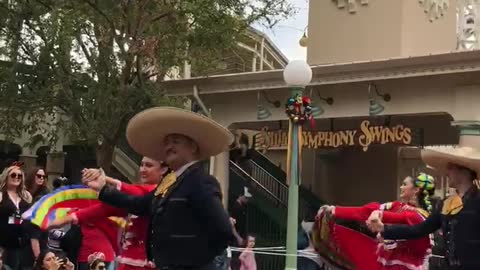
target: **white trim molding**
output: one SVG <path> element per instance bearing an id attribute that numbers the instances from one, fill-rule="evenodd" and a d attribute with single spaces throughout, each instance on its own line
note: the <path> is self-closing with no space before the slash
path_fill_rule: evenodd
<path id="1" fill-rule="evenodd" d="M 476 72 L 480 71 L 480 50 L 462 51 L 403 58 L 394 58 L 366 61 L 312 66 L 313 78 L 310 86 L 327 85 L 356 82 L 385 80 L 402 78 L 431 76 L 447 74 Z M 190 96 L 194 85 L 198 86 L 201 94 L 212 94 L 281 89 L 288 88 L 283 79 L 283 70 L 273 70 L 269 71 L 242 73 L 212 76 L 178 80 L 172 80 L 161 82 L 160 87 L 167 90 L 168 95 L 175 96 Z"/>

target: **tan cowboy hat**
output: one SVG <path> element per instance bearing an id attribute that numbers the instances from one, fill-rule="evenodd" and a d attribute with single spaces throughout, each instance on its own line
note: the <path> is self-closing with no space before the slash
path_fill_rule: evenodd
<path id="1" fill-rule="evenodd" d="M 155 107 L 143 111 L 134 116 L 128 123 L 126 134 L 130 146 L 137 152 L 142 155 L 154 158 L 158 160 L 164 160 L 164 149 L 163 145 L 165 137 L 171 134 L 179 134 L 187 136 L 197 143 L 199 150 L 199 158 L 202 160 L 229 150 L 229 147 L 233 141 L 233 136 L 231 132 L 213 120 L 202 115 L 189 111 L 172 107 Z"/>
<path id="2" fill-rule="evenodd" d="M 448 164 L 454 164 L 462 166 L 470 169 L 478 173 L 476 174 L 480 176 L 480 152 L 478 148 L 467 146 L 460 145 L 458 146 L 441 146 L 427 147 L 421 151 L 421 157 L 424 162 L 429 166 L 433 168 L 446 175 Z"/>

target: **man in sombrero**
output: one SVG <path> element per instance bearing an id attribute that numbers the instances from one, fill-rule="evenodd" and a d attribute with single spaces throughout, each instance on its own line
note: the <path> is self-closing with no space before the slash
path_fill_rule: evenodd
<path id="1" fill-rule="evenodd" d="M 158 269 L 169 270 L 215 270 L 214 258 L 226 249 L 228 242 L 234 239 L 230 219 L 222 204 L 222 196 L 219 183 L 214 177 L 204 172 L 203 166 L 198 162 L 228 150 L 234 136 L 226 129 L 211 119 L 189 111 L 167 107 L 158 107 L 145 110 L 132 118 L 128 124 L 126 133 L 129 144 L 136 152 L 165 162 L 174 172 L 166 176 L 154 191 L 142 197 L 132 196 L 120 193 L 115 189 L 107 187 L 104 175 L 96 175 L 90 171 L 84 171 L 83 182 L 99 192 L 99 199 L 114 206 L 126 209 L 133 214 L 150 217 L 149 235 L 146 242 L 147 253 Z"/>
<path id="2" fill-rule="evenodd" d="M 421 151 L 422 160 L 428 165 L 445 174 L 449 177 L 449 185 L 457 191 L 456 195 L 451 196 L 444 201 L 442 207 L 433 213 L 423 222 L 414 226 L 398 225 L 384 226 L 381 220 L 381 212 L 373 212 L 367 223 L 373 231 L 380 232 L 380 236 L 388 240 L 413 239 L 421 237 L 442 229 L 446 248 L 445 259 L 449 269 L 460 270 L 480 270 L 480 193 L 475 183 L 478 178 L 480 167 L 480 151 L 473 147 L 472 137 L 462 137 L 458 147 L 429 147 Z"/>

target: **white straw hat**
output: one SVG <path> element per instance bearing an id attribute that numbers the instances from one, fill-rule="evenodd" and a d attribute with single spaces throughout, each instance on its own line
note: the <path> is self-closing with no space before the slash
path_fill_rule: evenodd
<path id="1" fill-rule="evenodd" d="M 213 120 L 202 115 L 189 111 L 172 107 L 155 107 L 143 111 L 134 116 L 128 124 L 126 132 L 128 142 L 135 151 L 142 155 L 150 157 L 159 160 L 165 160 L 164 143 L 165 137 L 171 134 L 180 134 L 191 138 L 199 146 L 199 158 L 203 160 L 229 150 L 229 147 L 233 141 L 233 135 L 225 128 Z"/>

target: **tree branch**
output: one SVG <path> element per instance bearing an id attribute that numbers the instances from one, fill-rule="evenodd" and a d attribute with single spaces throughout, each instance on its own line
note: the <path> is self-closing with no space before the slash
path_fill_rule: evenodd
<path id="1" fill-rule="evenodd" d="M 88 0 L 80 0 L 82 1 L 88 5 L 96 12 L 102 16 L 109 24 L 114 31 L 115 31 L 116 28 L 114 22 L 108 17 L 106 13 L 101 10 L 98 6 Z"/>
<path id="2" fill-rule="evenodd" d="M 39 0 L 35 0 L 35 2 L 37 2 L 49 10 L 49 11 L 53 10 L 52 6 L 44 2 Z"/>
<path id="3" fill-rule="evenodd" d="M 94 59 L 93 59 L 91 54 L 88 49 L 85 45 L 81 37 L 80 33 L 77 33 L 76 35 L 76 39 L 80 46 L 87 59 L 91 67 L 95 67 L 95 63 Z"/>
<path id="4" fill-rule="evenodd" d="M 30 59 L 29 59 L 32 63 L 36 64 L 38 61 L 34 55 L 34 53 L 32 51 L 24 42 L 20 41 L 20 46 L 22 50 Z"/>
<path id="5" fill-rule="evenodd" d="M 136 64 L 136 72 L 139 83 L 142 90 L 144 89 L 144 82 L 142 76 L 142 57 L 143 56 L 137 55 Z"/>
<path id="6" fill-rule="evenodd" d="M 45 46 L 48 42 L 46 37 L 44 33 L 41 31 L 37 29 L 31 24 L 30 20 L 26 19 L 24 22 L 29 28 L 30 29 L 36 33 L 34 34 L 36 34 L 42 39 L 45 44 Z"/>
<path id="7" fill-rule="evenodd" d="M 150 22 L 153 23 L 161 19 L 171 15 L 172 14 L 174 13 L 172 11 L 168 11 L 170 12 L 167 12 L 156 17 L 152 18 Z"/>
<path id="8" fill-rule="evenodd" d="M 146 75 L 145 79 L 148 80 L 155 76 L 156 76 L 160 74 L 159 72 L 153 72 L 153 73 Z"/>

